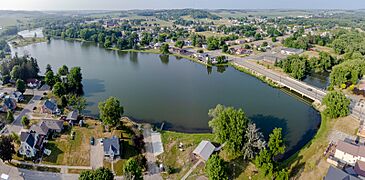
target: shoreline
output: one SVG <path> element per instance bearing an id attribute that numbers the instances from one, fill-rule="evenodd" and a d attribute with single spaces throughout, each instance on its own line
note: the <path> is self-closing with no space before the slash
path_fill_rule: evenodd
<path id="1" fill-rule="evenodd" d="M 281 89 L 282 88 L 269 79 L 254 73 L 247 69 L 231 62 L 226 64 L 227 65 L 232 67 L 239 71 L 252 76 L 272 87 Z M 291 155 L 287 157 L 284 161 L 286 161 L 302 151 L 310 144 L 314 141 L 317 135 L 321 130 L 323 122 L 322 121 L 322 117 L 320 117 L 319 129 L 317 127 L 316 132 L 310 140 L 302 147 L 297 150 Z M 105 49 L 114 50 L 124 52 L 133 52 L 150 53 L 162 55 L 161 54 L 158 49 L 142 49 L 138 50 L 130 49 L 122 50 L 115 48 L 103 48 Z M 209 133 L 209 129 L 200 131 L 199 130 L 195 131 L 191 131 L 179 130 L 172 128 L 173 129 L 168 129 L 163 131 L 170 131 L 174 132 L 187 133 L 200 134 Z M 212 65 L 208 65 L 193 58 L 174 53 L 171 53 L 167 55 L 172 55 L 176 57 L 179 57 L 184 58 L 191 61 L 199 63 L 199 64 L 212 67 Z M 131 121 L 138 124 L 146 123 L 154 125 L 163 123 L 164 122 L 156 123 L 152 123 L 141 120 L 135 119 L 131 117 L 126 116 L 122 118 L 126 118 Z M 94 43 L 94 42 L 82 40 L 80 39 L 68 39 L 54 38 L 57 39 L 73 41 L 86 42 Z M 316 106 L 312 104 L 312 106 L 316 111 L 320 112 L 320 109 Z M 88 117 L 94 117 L 92 118 L 99 119 L 96 117 L 90 116 Z M 300 95 L 296 98 L 300 99 Z M 288 94 L 290 96 L 294 96 L 289 94 Z"/>

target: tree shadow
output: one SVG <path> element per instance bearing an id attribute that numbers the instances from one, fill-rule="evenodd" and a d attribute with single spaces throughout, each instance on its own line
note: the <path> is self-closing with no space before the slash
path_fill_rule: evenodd
<path id="1" fill-rule="evenodd" d="M 48 142 L 45 146 L 45 148 L 51 150 L 51 154 L 49 156 L 45 155 L 43 155 L 42 161 L 44 161 L 52 163 L 57 163 L 58 156 L 64 153 L 61 149 L 60 150 L 54 142 Z"/>
<path id="2" fill-rule="evenodd" d="M 92 94 L 98 93 L 105 92 L 105 87 L 104 80 L 96 79 L 84 79 L 83 81 L 85 92 L 86 92 L 85 97 L 90 97 L 94 95 Z M 90 102 L 88 102 L 88 105 L 90 105 Z"/>
<path id="3" fill-rule="evenodd" d="M 257 114 L 249 117 L 255 124 L 256 122 L 256 127 L 261 127 L 260 130 L 263 134 L 266 140 L 268 140 L 269 135 L 275 127 L 276 128 L 282 128 L 282 133 L 284 137 L 289 133 L 287 122 L 287 120 L 280 118 L 275 117 L 270 115 L 271 116 L 268 116 L 260 114 Z"/>
<path id="4" fill-rule="evenodd" d="M 227 161 L 228 172 L 230 175 L 232 180 L 233 179 L 237 179 L 242 173 L 246 168 L 248 166 L 249 162 L 243 159 L 243 157 L 237 157 L 237 158 L 232 160 L 228 162 Z"/>

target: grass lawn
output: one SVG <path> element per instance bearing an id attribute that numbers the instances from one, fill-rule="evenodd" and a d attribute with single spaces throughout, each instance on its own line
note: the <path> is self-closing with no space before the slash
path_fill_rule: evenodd
<path id="1" fill-rule="evenodd" d="M 123 168 L 127 160 L 123 159 L 122 159 L 120 160 L 119 160 L 113 163 L 114 172 L 115 172 L 117 176 L 119 176 L 123 175 Z"/>
<path id="2" fill-rule="evenodd" d="M 68 173 L 75 174 L 79 174 L 84 171 L 87 171 L 84 169 L 68 169 Z"/>
<path id="3" fill-rule="evenodd" d="M 167 179 L 181 179 L 190 168 L 196 162 L 192 162 L 191 153 L 202 140 L 209 140 L 214 142 L 214 138 L 213 134 L 190 134 L 182 133 L 167 131 L 162 131 L 161 136 L 164 147 L 164 153 L 159 156 L 158 159 L 160 161 L 164 164 L 165 167 L 170 167 L 173 169 L 173 173 L 169 175 L 167 174 L 163 174 L 163 177 Z M 201 174 L 201 171 L 197 170 L 191 174 L 192 178 L 198 174 Z M 178 147 L 181 141 L 184 146 L 184 151 L 180 151 Z"/>
<path id="4" fill-rule="evenodd" d="M 92 120 L 86 120 L 86 126 L 83 127 L 75 126 L 71 130 L 75 132 L 75 136 L 74 140 L 71 140 L 70 132 L 67 132 L 60 137 L 54 140 L 50 140 L 46 145 L 46 148 L 51 150 L 52 152 L 50 156 L 44 156 L 42 163 L 55 164 L 65 165 L 80 166 L 90 166 L 90 137 L 100 138 L 104 137 L 103 134 L 103 130 L 100 122 Z"/>

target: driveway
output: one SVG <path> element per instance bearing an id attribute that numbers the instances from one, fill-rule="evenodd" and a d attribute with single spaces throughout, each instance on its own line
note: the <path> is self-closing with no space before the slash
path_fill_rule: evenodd
<path id="1" fill-rule="evenodd" d="M 96 169 L 103 166 L 104 157 L 103 146 L 100 144 L 99 139 L 96 139 L 94 145 L 89 145 L 91 146 L 90 151 L 90 166 L 93 168 L 91 169 Z"/>

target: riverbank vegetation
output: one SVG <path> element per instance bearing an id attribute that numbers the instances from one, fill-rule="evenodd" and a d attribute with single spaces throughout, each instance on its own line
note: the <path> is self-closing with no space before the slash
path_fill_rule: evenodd
<path id="1" fill-rule="evenodd" d="M 328 117 L 333 118 L 343 117 L 347 116 L 350 112 L 349 108 L 350 102 L 350 101 L 342 92 L 336 91 L 332 91 L 328 93 L 327 94 L 323 99 L 322 102 L 326 107 L 326 108 L 324 111 L 324 112 Z"/>

